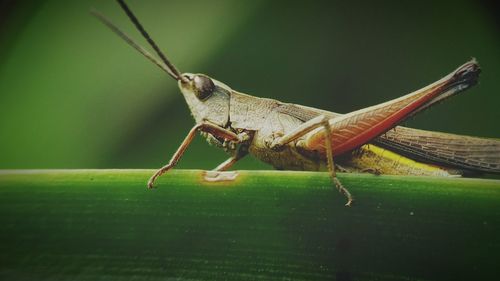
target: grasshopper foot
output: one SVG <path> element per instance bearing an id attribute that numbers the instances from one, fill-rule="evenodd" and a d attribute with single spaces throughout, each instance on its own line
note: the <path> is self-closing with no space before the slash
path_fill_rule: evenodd
<path id="1" fill-rule="evenodd" d="M 148 188 L 149 189 L 153 189 L 154 187 L 154 183 L 156 179 L 155 175 L 149 179 L 147 184 Z"/>
<path id="2" fill-rule="evenodd" d="M 235 180 L 239 174 L 235 171 L 205 171 L 203 175 L 205 181 L 210 182 L 214 182 L 231 181 Z"/>
<path id="3" fill-rule="evenodd" d="M 147 185 L 149 189 L 153 189 L 154 188 L 154 184 L 157 178 L 159 177 L 169 170 L 172 166 L 170 164 L 163 167 L 156 172 L 155 173 L 148 181 L 148 183 Z"/>
<path id="4" fill-rule="evenodd" d="M 343 193 L 346 197 L 348 201 L 347 202 L 345 205 L 347 207 L 351 207 L 354 200 L 351 194 L 342 184 L 338 179 L 336 176 L 332 178 L 334 179 L 333 180 L 340 193 Z"/>
<path id="5" fill-rule="evenodd" d="M 382 174 L 382 173 L 379 169 L 375 168 L 365 168 L 360 171 L 363 173 L 368 173 L 378 176 Z"/>

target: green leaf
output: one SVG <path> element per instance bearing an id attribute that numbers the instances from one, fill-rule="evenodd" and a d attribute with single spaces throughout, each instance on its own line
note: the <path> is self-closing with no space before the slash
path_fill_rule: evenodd
<path id="1" fill-rule="evenodd" d="M 344 207 L 345 198 L 332 187 L 326 173 L 269 171 L 241 171 L 234 182 L 209 183 L 203 180 L 202 172 L 195 170 L 173 170 L 160 178 L 154 191 L 146 189 L 146 182 L 153 170 L 49 170 L 25 171 L 3 170 L 0 174 L 0 277 L 4 280 L 220 280 L 490 280 L 497 276 L 500 257 L 500 180 L 380 176 L 352 174 L 339 174 L 340 179 L 356 198 L 353 208 Z"/>

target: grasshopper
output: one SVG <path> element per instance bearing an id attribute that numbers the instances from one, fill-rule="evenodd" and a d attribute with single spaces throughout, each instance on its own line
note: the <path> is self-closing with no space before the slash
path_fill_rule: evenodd
<path id="1" fill-rule="evenodd" d="M 421 89 L 393 100 L 345 114 L 340 114 L 301 105 L 286 103 L 271 99 L 252 96 L 235 91 L 223 83 L 204 74 L 181 73 L 164 55 L 123 0 L 118 0 L 120 6 L 162 60 L 159 60 L 124 33 L 99 12 L 91 11 L 94 15 L 130 45 L 176 80 L 194 118 L 195 123 L 169 162 L 155 173 L 148 182 L 148 187 L 153 188 L 156 179 L 176 165 L 198 132 L 202 134 L 210 144 L 222 148 L 232 156 L 214 169 L 215 175 L 228 169 L 245 156 L 250 154 L 278 169 L 319 171 L 327 169 L 333 185 L 347 198 L 346 206 L 351 206 L 353 197 L 337 178 L 336 169 L 341 168 L 346 171 L 371 171 L 376 173 L 395 174 L 451 175 L 462 174 L 467 171 L 493 173 L 500 173 L 500 140 L 495 140 L 426 131 L 396 126 L 403 121 L 421 111 L 476 84 L 481 71 L 475 59 L 470 60 L 443 78 Z M 217 180 L 217 176 L 207 174 L 206 178 Z M 335 165 L 334 158 L 339 160 L 341 165 Z"/>

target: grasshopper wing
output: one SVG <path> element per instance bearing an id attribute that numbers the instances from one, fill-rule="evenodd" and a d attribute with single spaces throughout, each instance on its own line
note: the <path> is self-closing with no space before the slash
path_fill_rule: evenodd
<path id="1" fill-rule="evenodd" d="M 474 137 L 415 129 L 401 126 L 398 126 L 393 129 L 378 137 L 369 142 L 414 160 L 426 163 L 476 172 L 495 173 L 500 173 L 500 140 L 496 139 Z M 294 105 L 288 104 L 280 109 L 282 112 L 288 114 L 305 122 L 320 115 L 326 116 L 329 118 L 335 118 L 343 115 L 336 113 L 317 109 L 300 105 Z"/>
<path id="2" fill-rule="evenodd" d="M 395 128 L 372 142 L 400 154 L 419 161 L 447 166 L 456 168 L 489 173 L 500 173 L 500 140 L 465 136 L 446 133 L 428 131 L 402 127 Z"/>

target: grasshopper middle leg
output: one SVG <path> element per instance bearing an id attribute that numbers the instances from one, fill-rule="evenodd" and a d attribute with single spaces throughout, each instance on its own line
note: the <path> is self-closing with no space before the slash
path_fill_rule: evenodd
<path id="1" fill-rule="evenodd" d="M 239 160 L 247 155 L 248 155 L 248 149 L 245 145 L 240 145 L 235 152 L 233 156 L 232 156 L 212 170 L 204 172 L 204 180 L 211 182 L 230 181 L 235 179 L 238 174 L 236 171 L 232 171 L 231 173 L 225 172 L 229 169 Z M 246 138 L 242 138 L 243 141 Z"/>
<path id="2" fill-rule="evenodd" d="M 212 170 L 213 171 L 217 172 L 221 171 L 225 171 L 232 167 L 237 161 L 248 155 L 248 151 L 246 147 L 244 149 L 241 145 L 236 151 L 235 154 L 222 163 Z"/>
<path id="3" fill-rule="evenodd" d="M 354 199 L 351 194 L 342 184 L 337 177 L 333 157 L 333 151 L 331 138 L 332 136 L 331 127 L 327 117 L 321 115 L 317 117 L 310 120 L 298 127 L 296 129 L 280 138 L 276 139 L 275 142 L 271 143 L 270 146 L 271 148 L 276 149 L 298 139 L 308 133 L 320 127 L 324 128 L 326 137 L 325 138 L 325 145 L 328 171 L 331 179 L 334 184 L 338 189 L 342 193 L 346 196 L 347 200 L 346 206 L 351 206 Z"/>

